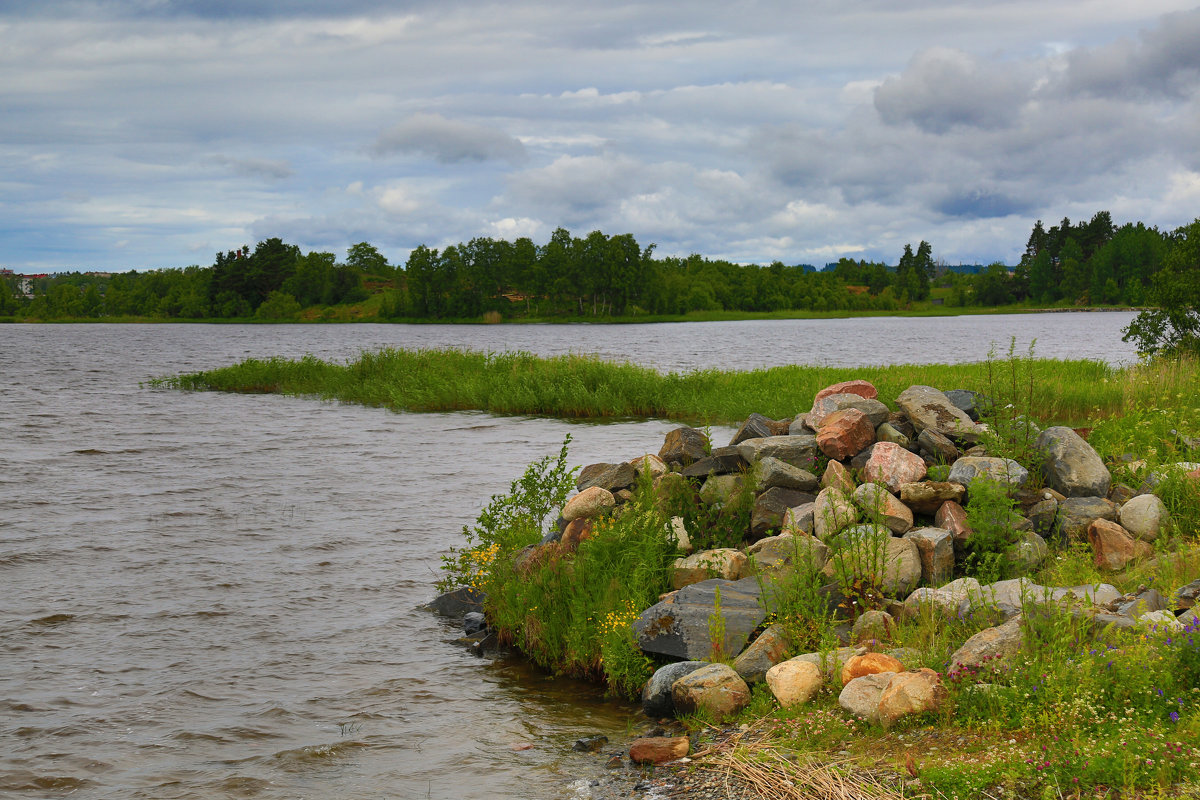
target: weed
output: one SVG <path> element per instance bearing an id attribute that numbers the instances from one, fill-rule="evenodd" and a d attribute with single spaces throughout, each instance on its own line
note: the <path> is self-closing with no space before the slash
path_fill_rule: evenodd
<path id="1" fill-rule="evenodd" d="M 769 621 L 776 621 L 782 624 L 790 646 L 797 652 L 814 652 L 831 639 L 832 616 L 827 597 L 820 591 L 825 579 L 813 555 L 813 548 L 807 544 L 810 540 L 797 536 L 792 536 L 793 550 L 790 567 L 767 577 L 756 567 L 762 601 L 767 607 Z"/>
<path id="2" fill-rule="evenodd" d="M 714 600 L 713 609 L 708 618 L 707 625 L 709 637 L 710 651 L 709 660 L 715 663 L 726 660 L 727 656 L 725 644 L 726 640 L 726 623 L 721 607 L 721 600 L 720 587 L 716 586 L 714 590 Z"/>
<path id="3" fill-rule="evenodd" d="M 867 610 L 882 608 L 886 601 L 885 595 L 887 544 L 891 537 L 889 531 L 882 527 L 864 525 L 849 529 L 834 538 L 832 546 L 831 562 L 835 581 L 842 597 L 838 610 L 854 619 Z"/>
<path id="4" fill-rule="evenodd" d="M 976 478 L 970 485 L 970 501 L 967 507 L 967 526 L 973 531 L 964 544 L 962 552 L 961 569 L 963 574 L 977 578 L 982 583 L 989 583 L 1009 577 L 1013 566 L 1008 551 L 1020 538 L 1015 525 L 1020 518 L 1014 510 L 1014 503 L 1008 492 L 1007 487 L 997 482 L 983 478 Z"/>

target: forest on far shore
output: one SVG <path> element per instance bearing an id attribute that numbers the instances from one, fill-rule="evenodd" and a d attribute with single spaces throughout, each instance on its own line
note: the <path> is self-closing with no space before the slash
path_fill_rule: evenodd
<path id="1" fill-rule="evenodd" d="M 4 273 L 0 286 L 0 317 L 39 320 L 117 318 L 318 320 L 323 319 L 430 320 L 628 318 L 683 315 L 692 312 L 805 312 L 908 311 L 938 305 L 967 308 L 1024 305 L 1030 307 L 1140 305 L 1151 303 L 1151 287 L 1167 256 L 1197 223 L 1168 233 L 1140 222 L 1115 225 L 1108 211 L 1097 212 L 1088 222 L 1063 221 L 1047 229 L 1040 220 L 1034 225 L 1019 263 L 1013 268 L 1000 263 L 950 267 L 937 260 L 928 241 L 906 246 L 895 264 L 843 258 L 818 270 L 810 265 L 745 265 L 699 255 L 655 257 L 655 245 L 641 246 L 631 234 L 607 235 L 597 230 L 581 238 L 560 227 L 540 246 L 525 236 L 512 241 L 482 237 L 443 248 L 416 247 L 403 265 L 391 265 L 375 246 L 363 241 L 350 247 L 344 260 L 329 252 L 307 252 L 276 238 L 216 255 L 213 265 L 115 273 L 74 272 L 28 277 Z"/>

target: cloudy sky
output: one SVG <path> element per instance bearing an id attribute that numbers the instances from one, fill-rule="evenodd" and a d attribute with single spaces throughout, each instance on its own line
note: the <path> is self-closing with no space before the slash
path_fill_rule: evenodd
<path id="1" fill-rule="evenodd" d="M 545 241 L 556 227 L 632 234 L 662 254 L 698 253 L 743 262 L 825 263 L 844 255 L 896 261 L 904 243 L 927 239 L 948 263 L 1016 260 L 1034 220 L 1087 219 L 1097 210 L 1171 229 L 1200 216 L 1200 8 L 1170 0 L 1038 0 L 1034 2 L 700 0 L 696 2 L 271 0 L 0 0 L 0 265 L 27 272 L 211 265 L 214 254 L 275 235 L 309 249 L 337 251 L 366 239 L 399 264 L 416 244 L 440 246 L 482 235 Z"/>

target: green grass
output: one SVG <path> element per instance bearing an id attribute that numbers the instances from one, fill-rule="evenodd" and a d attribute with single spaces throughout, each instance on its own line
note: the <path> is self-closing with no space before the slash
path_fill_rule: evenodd
<path id="1" fill-rule="evenodd" d="M 655 417 L 710 424 L 734 424 L 755 412 L 783 419 L 808 410 L 815 393 L 829 384 L 853 378 L 870 380 L 886 403 L 912 384 L 927 384 L 943 389 L 963 388 L 1003 395 L 987 363 L 907 365 L 861 367 L 785 366 L 746 371 L 702 370 L 664 375 L 650 368 L 578 355 L 542 357 L 520 352 L 492 353 L 458 350 L 383 349 L 339 365 L 307 356 L 301 359 L 251 359 L 232 366 L 158 380 L 155 385 L 182 389 L 294 394 L 409 411 L 485 410 L 493 413 L 597 419 Z M 1200 381 L 1200 368 L 1192 361 L 1170 370 L 1136 366 L 1119 370 L 1096 361 L 1029 359 L 1027 365 L 1032 416 L 1044 424 L 1090 425 L 1136 406 L 1157 407 L 1163 395 L 1192 394 Z"/>

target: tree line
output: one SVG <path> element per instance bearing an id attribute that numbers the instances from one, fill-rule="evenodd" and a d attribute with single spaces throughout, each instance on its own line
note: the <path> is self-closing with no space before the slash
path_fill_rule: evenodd
<path id="1" fill-rule="evenodd" d="M 843 258 L 820 269 L 804 264 L 745 265 L 698 255 L 656 257 L 654 245 L 641 246 L 631 234 L 608 235 L 596 230 L 581 238 L 560 227 L 541 245 L 524 236 L 513 241 L 483 237 L 437 249 L 418 245 L 402 267 L 392 265 L 367 241 L 353 245 L 341 263 L 331 252 L 308 252 L 275 238 L 216 255 L 213 265 L 116 274 L 70 273 L 38 278 L 20 288 L 18 278 L 9 275 L 0 287 L 0 316 L 52 318 L 144 317 L 188 319 L 318 317 L 341 305 L 361 304 L 364 316 L 387 319 L 592 318 L 679 315 L 696 311 L 766 312 L 797 311 L 896 311 L 934 303 L 960 307 L 1009 305 L 1050 306 L 1154 304 L 1155 278 L 1187 238 L 1188 227 L 1167 233 L 1139 222 L 1116 226 L 1103 210 L 1084 223 L 1065 220 L 1047 229 L 1042 221 L 1035 222 L 1018 265 L 1012 268 L 1001 263 L 950 267 L 935 259 L 930 243 L 906 244 L 896 264 Z"/>

